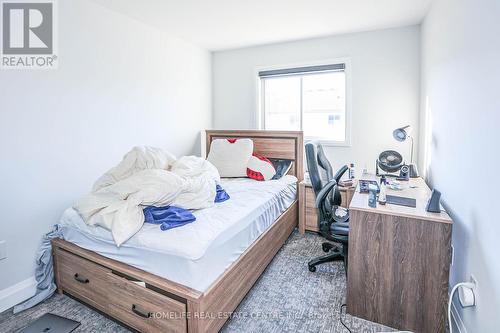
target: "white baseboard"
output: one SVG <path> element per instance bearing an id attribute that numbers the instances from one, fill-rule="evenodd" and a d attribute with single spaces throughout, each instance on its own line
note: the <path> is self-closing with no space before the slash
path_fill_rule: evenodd
<path id="1" fill-rule="evenodd" d="M 0 313 L 14 306 L 35 295 L 36 289 L 37 284 L 34 276 L 29 278 L 7 288 L 0 290 Z"/>
<path id="2" fill-rule="evenodd" d="M 459 313 L 455 304 L 455 302 L 452 302 L 451 311 L 451 319 L 453 323 L 452 324 L 454 323 L 456 328 L 458 329 L 459 333 L 467 333 L 467 330 Z"/>

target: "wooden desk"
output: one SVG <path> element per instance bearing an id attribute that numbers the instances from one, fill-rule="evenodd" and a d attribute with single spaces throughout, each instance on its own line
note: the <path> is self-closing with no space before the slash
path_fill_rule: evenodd
<path id="1" fill-rule="evenodd" d="M 309 231 L 318 232 L 317 219 L 317 213 L 315 205 L 315 195 L 311 185 L 303 181 L 299 183 L 298 193 L 299 197 L 299 233 L 304 234 L 306 230 Z M 348 207 L 350 203 L 354 193 L 356 187 L 355 186 L 349 187 L 345 187 L 339 186 L 339 190 L 342 198 L 342 202 L 341 206 Z"/>
<path id="2" fill-rule="evenodd" d="M 447 311 L 449 268 L 451 261 L 451 241 L 452 221 L 446 212 L 436 213 L 429 213 L 424 210 L 431 191 L 423 180 L 419 178 L 402 183 L 405 189 L 401 191 L 387 190 L 388 194 L 416 198 L 417 208 L 406 207 L 388 204 L 384 206 L 380 205 L 375 208 L 368 207 L 368 194 L 360 194 L 357 188 L 350 204 L 350 221 L 347 296 L 347 312 L 352 315 L 376 322 L 398 329 L 412 331 L 416 333 L 445 332 Z M 375 177 L 364 175 L 365 180 Z"/>

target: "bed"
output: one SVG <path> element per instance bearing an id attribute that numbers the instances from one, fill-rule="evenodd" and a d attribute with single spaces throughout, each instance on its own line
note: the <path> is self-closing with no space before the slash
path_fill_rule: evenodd
<path id="1" fill-rule="evenodd" d="M 206 153 L 208 154 L 212 140 L 218 138 L 251 138 L 254 142 L 254 151 L 267 157 L 293 160 L 293 166 L 288 175 L 276 181 L 258 182 L 247 179 L 223 179 L 222 184 L 231 195 L 231 199 L 215 207 L 195 212 L 198 222 L 164 233 L 159 232 L 154 225 L 142 227 L 141 231 L 120 248 L 115 247 L 108 232 L 87 226 L 74 211 L 69 210 L 65 212 L 62 223 L 64 239 L 53 240 L 53 251 L 58 292 L 69 294 L 108 315 L 139 331 L 148 332 L 216 332 L 220 329 L 283 244 L 297 224 L 298 216 L 298 206 L 296 196 L 297 182 L 303 179 L 303 132 L 279 131 L 206 131 Z"/>

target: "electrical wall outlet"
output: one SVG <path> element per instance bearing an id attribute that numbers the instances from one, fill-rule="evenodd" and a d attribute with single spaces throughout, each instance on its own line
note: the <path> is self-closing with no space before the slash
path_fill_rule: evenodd
<path id="1" fill-rule="evenodd" d="M 477 306 L 477 296 L 478 294 L 477 281 L 473 275 L 470 276 L 470 280 L 469 282 L 464 284 L 463 282 L 458 288 L 458 294 L 460 303 L 463 308 L 468 307 Z"/>
<path id="2" fill-rule="evenodd" d="M 0 241 L 0 260 L 6 259 L 7 257 L 7 242 L 5 240 L 1 240 L 3 241 Z"/>
<path id="3" fill-rule="evenodd" d="M 460 303 L 462 307 L 471 307 L 475 305 L 475 300 L 474 289 L 472 289 L 466 286 L 462 285 L 458 288 L 458 294 Z"/>

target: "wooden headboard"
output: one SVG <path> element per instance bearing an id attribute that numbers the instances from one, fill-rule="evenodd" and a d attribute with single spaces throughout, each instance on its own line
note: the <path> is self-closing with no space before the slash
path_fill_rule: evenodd
<path id="1" fill-rule="evenodd" d="M 302 131 L 282 131 L 260 130 L 206 130 L 206 155 L 208 156 L 212 140 L 223 138 L 251 138 L 254 144 L 254 153 L 263 155 L 268 158 L 288 159 L 293 161 L 292 167 L 289 173 L 297 177 L 299 181 L 303 181 L 304 172 L 303 168 L 304 158 L 304 144 Z"/>

